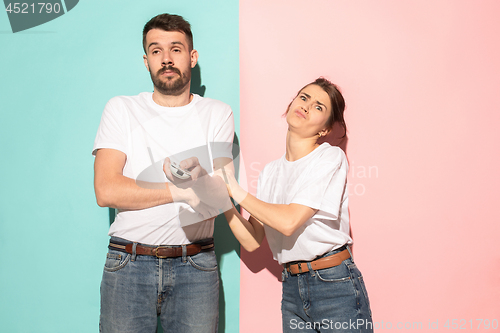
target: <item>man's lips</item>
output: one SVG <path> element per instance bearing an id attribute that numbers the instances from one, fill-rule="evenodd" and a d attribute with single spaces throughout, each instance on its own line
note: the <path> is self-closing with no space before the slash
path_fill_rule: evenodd
<path id="1" fill-rule="evenodd" d="M 180 75 L 180 71 L 178 69 L 171 67 L 166 67 L 168 68 L 164 68 L 159 71 L 159 75 L 170 76 L 174 75 L 175 74 Z"/>
<path id="2" fill-rule="evenodd" d="M 165 70 L 167 71 L 163 71 L 161 74 L 161 75 L 170 76 L 175 74 L 179 74 L 175 71 L 171 70 Z"/>

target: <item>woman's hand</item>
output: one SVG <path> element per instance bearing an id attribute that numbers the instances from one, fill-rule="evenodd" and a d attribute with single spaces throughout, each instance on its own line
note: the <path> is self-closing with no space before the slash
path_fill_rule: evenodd
<path id="1" fill-rule="evenodd" d="M 244 200 L 248 193 L 240 186 L 235 178 L 234 173 L 228 168 L 223 168 L 216 170 L 214 176 L 218 176 L 223 179 L 226 185 L 229 194 L 237 203 L 241 203 Z"/>

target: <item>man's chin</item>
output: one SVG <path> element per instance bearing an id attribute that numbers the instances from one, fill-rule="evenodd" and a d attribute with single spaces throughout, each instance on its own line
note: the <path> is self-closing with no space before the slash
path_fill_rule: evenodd
<path id="1" fill-rule="evenodd" d="M 155 85 L 156 90 L 162 94 L 165 95 L 177 96 L 182 94 L 185 91 L 186 85 L 180 86 L 179 87 L 173 86 L 167 86 L 163 85 L 159 86 L 160 85 Z"/>
<path id="2" fill-rule="evenodd" d="M 165 77 L 157 76 L 152 79 L 153 83 L 156 89 L 159 92 L 164 95 L 169 95 L 176 96 L 181 95 L 186 89 L 189 89 L 189 79 L 185 81 L 180 77 L 176 75 L 172 76 Z"/>

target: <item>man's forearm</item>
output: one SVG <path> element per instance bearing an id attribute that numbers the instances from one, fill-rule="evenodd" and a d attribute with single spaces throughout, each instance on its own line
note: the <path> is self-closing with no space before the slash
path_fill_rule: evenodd
<path id="1" fill-rule="evenodd" d="M 96 182 L 95 187 L 97 202 L 99 206 L 112 208 L 136 210 L 148 208 L 174 202 L 181 202 L 186 200 L 188 195 L 188 190 L 184 190 L 177 187 L 170 183 L 156 183 L 138 182 L 122 175 L 117 175 L 99 184 Z"/>

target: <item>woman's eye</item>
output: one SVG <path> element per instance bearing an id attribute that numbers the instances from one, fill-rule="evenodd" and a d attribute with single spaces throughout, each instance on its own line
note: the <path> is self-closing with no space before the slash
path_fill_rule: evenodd
<path id="1" fill-rule="evenodd" d="M 302 101 L 306 101 L 306 97 L 304 96 L 300 96 L 300 98 Z"/>
<path id="2" fill-rule="evenodd" d="M 320 106 L 316 106 L 316 109 L 320 111 L 321 111 L 324 109 Z"/>

